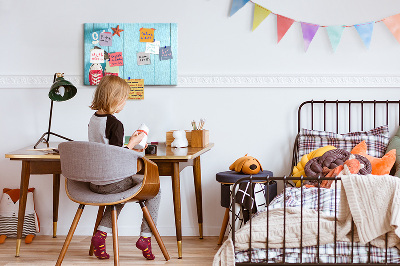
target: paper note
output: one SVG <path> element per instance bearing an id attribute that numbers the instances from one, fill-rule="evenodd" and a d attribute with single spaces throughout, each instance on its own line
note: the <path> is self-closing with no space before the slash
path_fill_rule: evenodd
<path id="1" fill-rule="evenodd" d="M 160 41 L 153 41 L 155 42 L 150 42 L 146 43 L 146 48 L 145 53 L 158 54 L 159 54 Z"/>
<path id="2" fill-rule="evenodd" d="M 119 66 L 117 66 L 111 67 L 109 63 L 109 60 L 106 60 L 105 75 L 113 74 L 117 76 L 118 76 L 119 72 Z"/>
<path id="3" fill-rule="evenodd" d="M 92 49 L 91 52 L 90 59 L 90 63 L 104 63 L 104 50 L 102 49 Z"/>
<path id="4" fill-rule="evenodd" d="M 140 65 L 147 65 L 151 64 L 150 55 L 149 53 L 148 53 L 141 52 L 137 53 L 137 64 Z"/>
<path id="5" fill-rule="evenodd" d="M 162 60 L 166 60 L 171 59 L 173 58 L 172 53 L 171 46 L 167 46 L 163 47 L 160 47 L 159 52 L 159 59 Z"/>
<path id="6" fill-rule="evenodd" d="M 119 66 L 123 66 L 123 59 L 122 52 L 116 52 L 114 53 L 109 53 L 110 60 L 109 63 L 110 67 Z"/>
<path id="7" fill-rule="evenodd" d="M 129 99 L 141 100 L 144 99 L 144 79 L 125 79 L 126 83 L 127 82 L 131 89 L 129 95 Z"/>
<path id="8" fill-rule="evenodd" d="M 154 30 L 156 29 L 150 28 L 141 28 L 140 31 L 140 42 L 154 42 Z"/>
<path id="9" fill-rule="evenodd" d="M 99 44 L 102 46 L 112 46 L 112 33 L 110 32 L 102 32 L 101 34 L 100 32 Z"/>

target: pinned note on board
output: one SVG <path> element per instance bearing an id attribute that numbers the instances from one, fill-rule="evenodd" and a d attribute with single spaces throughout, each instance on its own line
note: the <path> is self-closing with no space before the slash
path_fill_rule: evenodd
<path id="1" fill-rule="evenodd" d="M 146 48 L 145 53 L 155 54 L 159 54 L 160 41 L 156 41 L 152 42 L 147 42 L 146 44 Z"/>
<path id="2" fill-rule="evenodd" d="M 110 57 L 109 63 L 110 67 L 119 66 L 123 66 L 123 59 L 122 52 L 117 52 L 113 53 L 109 53 L 109 59 Z"/>
<path id="3" fill-rule="evenodd" d="M 144 79 L 133 79 L 127 78 L 129 79 L 125 79 L 125 80 L 128 84 L 129 85 L 131 90 L 130 90 L 128 99 L 140 100 L 144 99 Z"/>
<path id="4" fill-rule="evenodd" d="M 162 60 L 166 60 L 173 59 L 172 53 L 171 46 L 163 46 L 165 47 L 160 47 L 159 52 L 159 57 L 160 61 Z"/>
<path id="5" fill-rule="evenodd" d="M 99 44 L 102 46 L 112 46 L 112 33 L 110 32 L 102 32 L 101 34 L 100 32 Z"/>
<path id="6" fill-rule="evenodd" d="M 155 29 L 153 28 L 142 28 L 138 31 L 140 31 L 140 42 L 154 42 L 154 33 Z"/>
<path id="7" fill-rule="evenodd" d="M 149 53 L 148 53 L 141 52 L 137 53 L 137 64 L 140 65 L 147 65 L 151 64 L 150 55 Z"/>
<path id="8" fill-rule="evenodd" d="M 90 59 L 90 63 L 104 63 L 104 50 L 102 49 L 92 49 L 91 52 Z"/>
<path id="9" fill-rule="evenodd" d="M 114 75 L 119 76 L 119 66 L 117 66 L 111 67 L 109 63 L 109 60 L 106 60 L 105 73 L 105 75 Z"/>

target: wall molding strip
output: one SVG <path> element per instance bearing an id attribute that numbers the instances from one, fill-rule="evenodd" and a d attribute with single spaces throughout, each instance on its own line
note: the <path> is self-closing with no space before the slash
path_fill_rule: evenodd
<path id="1" fill-rule="evenodd" d="M 178 76 L 178 85 L 175 87 L 190 88 L 227 88 L 231 87 L 256 88 L 301 87 L 346 87 L 353 88 L 362 87 L 370 87 L 374 88 L 383 87 L 400 87 L 400 76 L 382 76 L 378 75 L 360 76 L 349 76 L 331 75 L 333 76 L 304 75 L 288 76 L 290 75 L 268 76 L 252 76 L 248 75 L 232 76 L 222 76 L 200 75 L 196 76 L 184 75 Z M 53 80 L 53 75 L 0 75 L 0 88 L 49 88 Z M 83 75 L 65 75 L 66 79 L 79 86 L 83 86 Z M 91 89 L 91 86 L 86 87 Z"/>

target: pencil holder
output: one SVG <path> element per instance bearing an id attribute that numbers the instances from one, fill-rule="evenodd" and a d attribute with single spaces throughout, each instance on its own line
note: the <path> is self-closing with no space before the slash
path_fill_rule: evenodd
<path id="1" fill-rule="evenodd" d="M 208 145 L 209 143 L 209 131 L 207 130 L 192 130 L 191 133 L 191 147 L 204 147 Z"/>

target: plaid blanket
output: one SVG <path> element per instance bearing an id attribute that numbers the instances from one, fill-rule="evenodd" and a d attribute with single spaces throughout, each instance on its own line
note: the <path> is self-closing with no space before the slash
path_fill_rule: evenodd
<path id="1" fill-rule="evenodd" d="M 284 204 L 288 207 L 300 207 L 302 203 L 304 208 L 318 210 L 318 205 L 321 213 L 332 216 L 335 215 L 335 197 L 336 199 L 336 207 L 339 206 L 340 198 L 340 182 L 338 180 L 337 189 L 326 189 L 322 188 L 318 191 L 318 188 L 307 188 L 303 187 L 303 198 L 301 198 L 301 188 L 294 188 L 290 187 L 285 189 L 285 193 L 280 194 L 269 204 L 268 209 L 283 208 Z M 336 262 L 335 259 L 335 247 L 333 243 L 319 246 L 319 262 L 326 263 L 351 263 L 351 254 L 352 244 L 349 242 L 342 242 L 338 241 L 336 244 Z M 364 263 L 368 262 L 368 253 L 370 249 L 370 263 L 385 263 L 385 249 L 379 248 L 358 243 L 354 243 L 353 252 L 353 263 Z M 300 256 L 300 248 L 286 248 L 285 253 L 285 261 L 289 263 L 313 263 L 317 262 L 318 246 L 312 246 L 308 247 L 303 247 L 302 259 Z M 267 262 L 267 256 L 266 249 L 252 249 L 251 251 L 247 250 L 235 250 L 236 262 L 249 262 L 251 252 L 251 262 Z M 268 254 L 268 262 L 283 262 L 283 249 L 269 249 Z M 396 248 L 389 248 L 387 256 L 388 258 L 388 263 L 400 262 L 400 251 Z M 318 202 L 318 193 L 320 194 L 319 205 Z"/>
<path id="2" fill-rule="evenodd" d="M 286 248 L 285 255 L 285 262 L 290 263 L 353 263 L 368 263 L 368 255 L 369 249 L 368 245 L 364 245 L 359 243 L 354 243 L 353 254 L 353 261 L 351 261 L 351 252 L 352 248 L 350 242 L 337 242 L 336 247 L 336 257 L 335 254 L 335 248 L 334 244 L 327 244 L 319 247 L 319 260 L 317 254 L 317 246 L 303 247 L 303 253 L 301 258 L 299 248 Z M 385 249 L 372 246 L 370 248 L 370 263 L 385 263 Z M 266 249 L 251 249 L 251 262 L 258 263 L 267 261 L 266 254 L 267 256 Z M 268 263 L 279 263 L 283 262 L 283 249 L 269 249 L 268 256 Z M 400 254 L 398 249 L 394 248 L 388 248 L 387 261 L 389 263 L 400 263 Z M 236 262 L 250 262 L 250 256 L 248 251 L 240 251 L 235 252 Z"/>

